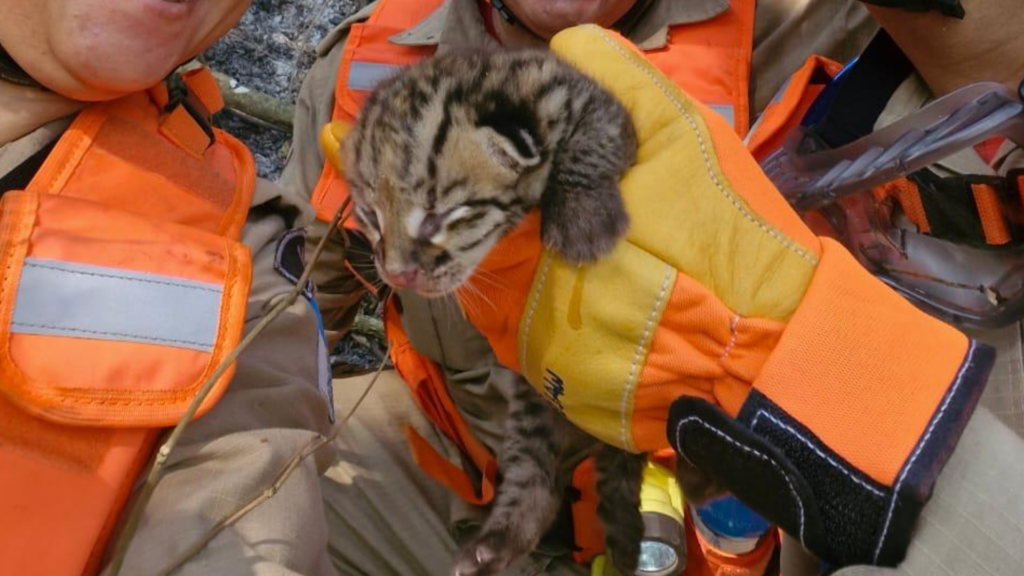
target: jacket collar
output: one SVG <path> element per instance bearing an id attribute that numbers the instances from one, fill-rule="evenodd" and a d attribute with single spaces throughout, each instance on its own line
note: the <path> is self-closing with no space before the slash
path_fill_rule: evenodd
<path id="1" fill-rule="evenodd" d="M 497 46 L 496 42 L 487 34 L 481 17 L 477 0 L 447 0 L 444 4 L 416 25 L 389 38 L 392 43 L 407 46 L 436 46 L 443 52 L 455 47 L 466 46 Z M 669 29 L 673 26 L 707 21 L 726 11 L 730 6 L 728 0 L 653 0 L 631 27 L 622 32 L 642 50 L 651 50 L 661 48 L 667 44 Z"/>

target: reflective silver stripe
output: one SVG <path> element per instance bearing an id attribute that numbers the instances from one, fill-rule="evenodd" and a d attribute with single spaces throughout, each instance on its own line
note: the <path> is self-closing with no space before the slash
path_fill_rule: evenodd
<path id="1" fill-rule="evenodd" d="M 363 90 L 371 90 L 380 82 L 384 80 L 402 68 L 402 66 L 367 62 L 353 61 L 350 66 L 347 84 L 350 89 Z"/>
<path id="2" fill-rule="evenodd" d="M 734 107 L 730 105 L 710 104 L 709 107 L 727 120 L 731 127 L 735 128 L 735 114 Z"/>
<path id="3" fill-rule="evenodd" d="M 757 119 L 746 135 L 743 140 L 744 144 L 748 146 L 755 134 L 760 128 L 762 123 L 766 116 L 767 109 L 772 106 L 776 105 L 781 101 L 789 87 L 793 77 L 789 77 L 775 94 L 765 109 Z"/>
<path id="4" fill-rule="evenodd" d="M 218 329 L 222 289 L 219 285 L 160 275 L 134 272 L 113 268 L 33 258 L 27 258 L 22 271 L 11 327 L 13 333 L 75 337 L 92 339 L 149 343 L 205 351 L 212 350 Z"/>

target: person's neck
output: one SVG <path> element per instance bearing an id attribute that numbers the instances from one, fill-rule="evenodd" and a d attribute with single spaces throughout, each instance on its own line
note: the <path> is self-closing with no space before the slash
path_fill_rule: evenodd
<path id="1" fill-rule="evenodd" d="M 53 121 L 71 114 L 83 108 L 86 103 L 75 101 L 48 91 L 23 86 L 0 80 L 0 146 L 7 144 Z"/>
<path id="2" fill-rule="evenodd" d="M 934 12 L 926 13 L 914 13 L 868 5 L 867 7 L 905 53 L 936 96 L 941 96 L 969 84 L 981 81 L 991 81 L 1003 83 L 1015 94 L 1024 77 L 1024 35 L 1020 32 L 1024 27 L 1024 10 L 1020 10 L 1020 0 L 977 0 L 969 2 L 965 0 L 966 18 L 962 21 L 946 17 Z"/>

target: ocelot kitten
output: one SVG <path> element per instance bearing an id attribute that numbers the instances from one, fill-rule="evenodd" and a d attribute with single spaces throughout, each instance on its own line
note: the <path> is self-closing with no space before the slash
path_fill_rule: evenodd
<path id="1" fill-rule="evenodd" d="M 570 262 L 590 263 L 610 251 L 629 226 L 617 182 L 636 157 L 636 137 L 627 111 L 596 83 L 546 51 L 505 51 L 441 56 L 420 63 L 381 83 L 366 101 L 342 152 L 357 219 L 373 245 L 377 270 L 384 282 L 431 297 L 451 294 L 465 283 L 490 249 L 532 209 L 540 207 L 543 241 Z M 569 478 L 555 477 L 570 424 L 522 378 L 509 406 L 501 468 L 502 478 L 492 510 L 478 537 L 461 551 L 453 571 L 458 576 L 492 575 L 532 551 L 557 514 Z M 597 457 L 600 516 L 614 563 L 625 575 L 634 573 L 644 526 L 639 511 L 639 488 L 644 458 L 605 445 Z"/>

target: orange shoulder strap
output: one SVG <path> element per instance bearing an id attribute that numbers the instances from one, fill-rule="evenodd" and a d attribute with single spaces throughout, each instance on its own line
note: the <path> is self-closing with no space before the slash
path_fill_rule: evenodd
<path id="1" fill-rule="evenodd" d="M 756 160 L 760 161 L 769 153 L 781 147 L 785 139 L 801 121 L 812 104 L 828 83 L 842 68 L 841 64 L 820 56 L 812 56 L 786 82 L 769 104 L 752 128 L 747 138 L 747 146 Z"/>
<path id="2" fill-rule="evenodd" d="M 731 0 L 729 9 L 708 21 L 671 27 L 666 47 L 646 52 L 646 56 L 675 82 L 727 119 L 740 136 L 747 134 L 749 124 L 749 79 L 752 55 L 755 0 Z M 377 82 L 402 67 L 434 54 L 436 46 L 409 46 L 392 43 L 390 38 L 420 22 L 443 3 L 439 0 L 383 0 L 367 22 L 352 24 L 336 78 L 332 120 L 353 121 L 364 99 Z M 329 221 L 348 193 L 346 185 L 330 164 L 326 161 L 311 198 L 319 219 Z"/>
<path id="3" fill-rule="evenodd" d="M 0 519 L 0 574 L 88 575 L 96 572 L 106 541 L 161 428 L 178 420 L 203 382 L 241 338 L 251 274 L 249 252 L 239 241 L 256 183 L 252 157 L 240 143 L 209 126 L 207 116 L 221 106 L 206 71 L 194 71 L 184 77 L 187 93 L 169 94 L 164 88 L 89 107 L 77 117 L 25 190 L 7 192 L 0 205 L 0 418 Z M 228 371 L 200 410 L 208 411 L 223 392 L 232 374 Z"/>
<path id="4" fill-rule="evenodd" d="M 418 405 L 431 422 L 467 456 L 480 482 L 474 482 L 466 471 L 456 466 L 439 453 L 432 445 L 411 427 L 405 429 L 415 461 L 431 476 L 452 490 L 469 503 L 480 505 L 489 503 L 494 495 L 497 479 L 497 463 L 493 455 L 474 436 L 454 405 L 439 367 L 413 349 L 402 327 L 398 311 L 393 301 L 388 301 L 385 313 L 385 325 L 392 349 L 391 355 L 395 368 L 404 381 L 410 386 Z"/>
<path id="5" fill-rule="evenodd" d="M 646 58 L 679 86 L 724 117 L 741 137 L 748 132 L 750 114 L 749 97 L 749 81 L 752 61 L 755 0 L 731 0 L 729 9 L 708 21 L 675 26 L 670 29 L 668 43 L 665 48 L 646 52 Z"/>
<path id="6" fill-rule="evenodd" d="M 436 46 L 406 46 L 392 43 L 388 39 L 421 21 L 443 4 L 442 0 L 382 0 L 366 22 L 351 24 L 336 79 L 332 120 L 354 120 L 363 102 L 376 83 L 401 67 L 412 64 L 434 53 Z M 325 162 L 318 182 L 312 194 L 312 201 L 319 219 L 329 222 L 348 194 L 344 179 L 339 176 L 329 162 Z M 355 227 L 355 223 L 351 220 L 345 226 Z"/>

